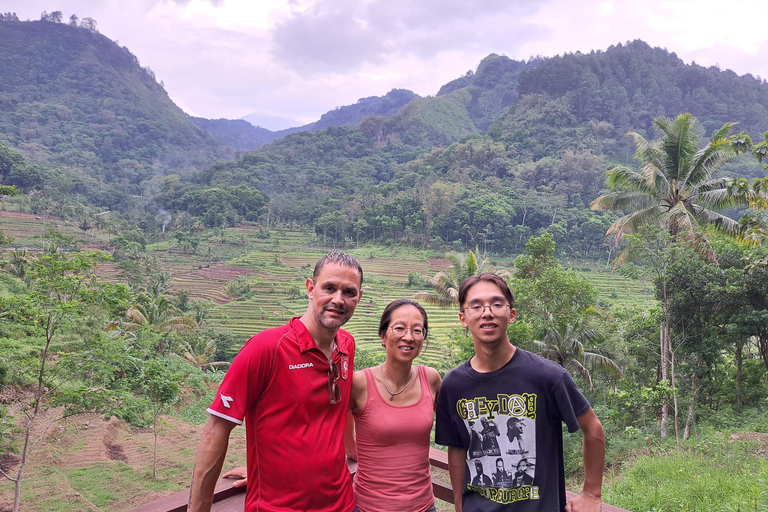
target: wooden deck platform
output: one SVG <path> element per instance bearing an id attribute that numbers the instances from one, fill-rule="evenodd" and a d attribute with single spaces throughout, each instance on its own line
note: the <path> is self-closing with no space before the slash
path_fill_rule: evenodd
<path id="1" fill-rule="evenodd" d="M 242 512 L 244 508 L 245 487 L 235 488 L 231 486 L 236 479 L 220 479 L 215 488 L 212 512 Z M 186 512 L 189 496 L 189 491 L 180 491 L 180 492 L 129 510 L 128 512 Z M 454 502 L 452 489 L 450 484 L 433 478 L 433 488 L 435 497 L 439 499 L 450 503 Z M 430 464 L 437 468 L 448 470 L 447 453 L 438 449 L 430 448 Z M 602 512 L 629 512 L 617 507 L 603 503 Z M 357 462 L 348 459 L 348 467 L 353 476 L 357 468 Z M 568 492 L 566 496 L 570 499 L 575 494 Z"/>

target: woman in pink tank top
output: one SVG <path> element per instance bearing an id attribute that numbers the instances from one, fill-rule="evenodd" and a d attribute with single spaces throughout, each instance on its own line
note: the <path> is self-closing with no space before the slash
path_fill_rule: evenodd
<path id="1" fill-rule="evenodd" d="M 345 434 L 348 456 L 358 459 L 358 468 L 353 483 L 357 505 L 361 512 L 426 512 L 435 510 L 429 460 L 430 436 L 433 423 L 434 405 L 442 379 L 434 368 L 412 365 L 420 352 L 427 335 L 428 325 L 427 314 L 419 303 L 411 299 L 398 299 L 385 308 L 380 321 L 379 334 L 386 352 L 386 360 L 382 365 L 354 372 L 350 406 L 352 415 Z M 354 418 L 354 436 L 351 427 Z"/>

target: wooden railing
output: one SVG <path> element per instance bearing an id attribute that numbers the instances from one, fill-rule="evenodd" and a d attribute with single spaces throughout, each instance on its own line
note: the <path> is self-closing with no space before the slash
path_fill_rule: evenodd
<path id="1" fill-rule="evenodd" d="M 245 487 L 233 488 L 234 479 L 219 479 L 214 492 L 214 504 L 211 512 L 242 512 L 244 508 Z M 189 491 L 183 491 L 129 510 L 128 512 L 183 512 L 187 510 Z M 454 503 L 453 491 L 450 484 L 433 477 L 432 482 L 435 497 L 446 502 Z M 430 465 L 448 471 L 448 464 L 447 453 L 438 449 L 430 448 Z M 617 507 L 603 503 L 602 512 L 629 512 Z M 353 476 L 357 469 L 357 461 L 348 460 L 348 467 Z M 568 499 L 572 498 L 575 494 L 566 492 Z"/>

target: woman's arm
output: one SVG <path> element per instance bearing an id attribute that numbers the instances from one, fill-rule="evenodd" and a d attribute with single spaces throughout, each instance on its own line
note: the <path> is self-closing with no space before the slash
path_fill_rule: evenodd
<path id="1" fill-rule="evenodd" d="M 440 375 L 436 369 L 429 367 L 425 367 L 429 384 L 433 399 L 435 408 L 436 410 L 437 398 L 442 381 Z"/>
<path id="2" fill-rule="evenodd" d="M 346 457 L 353 460 L 358 460 L 356 440 L 354 428 L 354 417 L 351 411 L 348 411 L 347 420 L 344 431 L 344 442 Z"/>

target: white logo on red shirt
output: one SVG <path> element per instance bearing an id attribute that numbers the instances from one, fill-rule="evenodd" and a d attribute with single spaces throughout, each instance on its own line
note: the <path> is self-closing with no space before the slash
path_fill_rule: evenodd
<path id="1" fill-rule="evenodd" d="M 302 364 L 289 365 L 289 369 L 293 370 L 306 368 L 313 367 L 313 365 L 310 361 L 309 363 L 300 363 Z"/>
<path id="2" fill-rule="evenodd" d="M 348 378 L 349 368 L 349 360 L 348 356 L 344 355 L 341 359 L 341 375 L 342 379 L 346 380 Z"/>
<path id="3" fill-rule="evenodd" d="M 233 398 L 222 394 L 220 394 L 220 397 L 224 407 L 227 408 L 231 408 L 230 404 L 233 400 Z"/>

